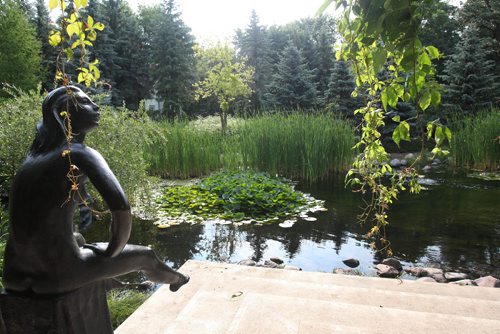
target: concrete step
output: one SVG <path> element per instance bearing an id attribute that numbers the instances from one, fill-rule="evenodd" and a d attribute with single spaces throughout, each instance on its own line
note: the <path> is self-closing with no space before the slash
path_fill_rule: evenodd
<path id="1" fill-rule="evenodd" d="M 189 261 L 179 270 L 192 276 L 190 283 L 175 294 L 168 291 L 168 287 L 161 288 L 114 332 L 120 334 L 143 333 L 306 333 L 348 333 L 427 332 L 445 331 L 449 333 L 500 333 L 500 289 L 456 286 L 452 285 L 423 283 L 366 277 L 359 277 L 252 267 L 195 261 Z"/>

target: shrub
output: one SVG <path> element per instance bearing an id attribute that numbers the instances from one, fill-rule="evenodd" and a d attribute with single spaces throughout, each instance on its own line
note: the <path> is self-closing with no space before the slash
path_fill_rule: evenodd
<path id="1" fill-rule="evenodd" d="M 90 132 L 86 140 L 87 145 L 99 151 L 106 160 L 122 186 L 130 201 L 133 203 L 137 195 L 142 191 L 148 191 L 148 175 L 147 171 L 149 166 L 144 153 L 145 147 L 156 141 L 159 145 L 164 145 L 163 138 L 158 134 L 158 130 L 154 122 L 151 121 L 144 112 L 133 112 L 124 108 L 116 109 L 112 107 L 106 106 L 100 109 L 101 116 L 100 123 L 98 128 Z"/>
<path id="2" fill-rule="evenodd" d="M 115 329 L 133 313 L 150 295 L 150 294 L 137 291 L 133 290 L 114 290 L 109 293 L 107 299 L 110 312 L 113 329 Z"/>
<path id="3" fill-rule="evenodd" d="M 24 160 L 35 135 L 35 127 L 36 123 L 41 116 L 41 105 L 42 99 L 40 95 L 34 91 L 24 92 L 10 89 L 9 92 L 16 97 L 13 98 L 0 100 L 0 196 L 7 196 L 10 190 L 10 184 L 16 172 L 20 165 Z"/>

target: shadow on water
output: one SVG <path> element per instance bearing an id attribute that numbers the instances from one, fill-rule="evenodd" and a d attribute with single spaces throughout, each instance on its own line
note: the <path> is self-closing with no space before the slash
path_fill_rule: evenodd
<path id="1" fill-rule="evenodd" d="M 151 245 L 162 259 L 177 269 L 188 259 L 235 262 L 250 258 L 256 261 L 262 261 L 277 256 L 287 263 L 309 271 L 331 272 L 335 268 L 346 268 L 342 260 L 353 257 L 360 260 L 359 272 L 373 276 L 372 263 L 381 260 L 382 256 L 372 251 L 362 236 L 367 229 L 360 226 L 356 218 L 363 204 L 360 195 L 344 188 L 343 180 L 338 179 L 309 186 L 301 186 L 300 190 L 310 193 L 316 198 L 324 200 L 328 211 L 311 214 L 317 221 L 298 220 L 291 228 L 280 228 L 277 223 L 262 226 L 248 225 L 239 226 L 210 224 L 186 225 L 175 226 L 160 231 L 148 221 L 135 221 L 130 242 L 145 245 Z M 437 174 L 428 189 L 417 195 L 403 194 L 391 210 L 388 234 L 396 257 L 403 259 L 406 265 L 439 265 L 448 270 L 469 270 L 478 274 L 500 276 L 500 182 L 460 178 L 447 178 Z M 95 222 L 86 236 L 89 242 L 101 240 L 107 235 L 105 224 Z"/>

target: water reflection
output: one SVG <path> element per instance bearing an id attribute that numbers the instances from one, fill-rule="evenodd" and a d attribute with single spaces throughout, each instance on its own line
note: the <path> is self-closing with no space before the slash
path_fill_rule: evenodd
<path id="1" fill-rule="evenodd" d="M 314 197 L 324 200 L 328 211 L 311 214 L 317 221 L 298 220 L 291 228 L 280 228 L 277 223 L 263 226 L 247 225 L 242 226 L 207 224 L 174 226 L 160 231 L 148 221 L 135 221 L 130 242 L 152 246 L 163 259 L 174 267 L 179 267 L 189 259 L 236 262 L 250 258 L 258 262 L 277 256 L 289 264 L 311 271 L 331 272 L 335 268 L 345 268 L 342 260 L 352 257 L 360 260 L 360 271 L 373 276 L 372 266 L 374 261 L 380 260 L 382 256 L 372 251 L 361 236 L 366 230 L 358 224 L 356 218 L 362 204 L 361 196 L 344 188 L 342 179 L 309 186 L 303 186 L 301 190 L 311 193 Z M 493 274 L 500 278 L 500 185 L 498 181 L 485 181 L 466 179 L 442 179 L 418 196 L 403 195 L 390 212 L 391 224 L 387 230 L 395 255 L 405 260 L 406 264 L 426 265 L 430 263 L 440 264 L 446 268 L 458 270 L 472 269 L 482 274 Z M 87 236 L 88 241 L 104 240 L 107 234 L 104 224 L 94 224 Z"/>

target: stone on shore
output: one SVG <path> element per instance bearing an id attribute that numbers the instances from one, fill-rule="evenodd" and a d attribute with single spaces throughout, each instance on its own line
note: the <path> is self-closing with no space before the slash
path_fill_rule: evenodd
<path id="1" fill-rule="evenodd" d="M 341 261 L 345 264 L 345 265 L 351 268 L 355 268 L 359 266 L 360 263 L 359 260 L 352 258 Z"/>
<path id="2" fill-rule="evenodd" d="M 484 276 L 486 277 L 481 277 L 473 281 L 479 286 L 482 287 L 489 287 L 500 288 L 500 280 L 492 276 Z"/>
<path id="3" fill-rule="evenodd" d="M 381 263 L 387 265 L 388 265 L 398 270 L 398 271 L 402 271 L 403 269 L 402 265 L 400 261 L 396 259 L 391 257 L 392 258 L 387 258 L 382 261 Z"/>
<path id="4" fill-rule="evenodd" d="M 417 279 L 416 282 L 431 283 L 437 283 L 437 281 L 431 277 L 421 277 Z"/>
<path id="5" fill-rule="evenodd" d="M 391 266 L 383 264 L 378 264 L 375 266 L 376 272 L 376 273 L 379 277 L 388 278 L 393 278 L 398 277 L 400 273 L 398 270 Z"/>
<path id="6" fill-rule="evenodd" d="M 468 278 L 468 275 L 464 273 L 454 272 L 446 272 L 444 275 L 445 279 L 449 281 L 457 281 L 464 280 Z"/>
<path id="7" fill-rule="evenodd" d="M 238 265 L 251 266 L 256 266 L 256 262 L 250 259 L 244 259 L 246 260 L 242 260 L 238 262 Z"/>
<path id="8" fill-rule="evenodd" d="M 477 283 L 470 279 L 464 279 L 462 280 L 454 281 L 450 282 L 450 284 L 454 284 L 462 286 L 477 286 Z"/>

